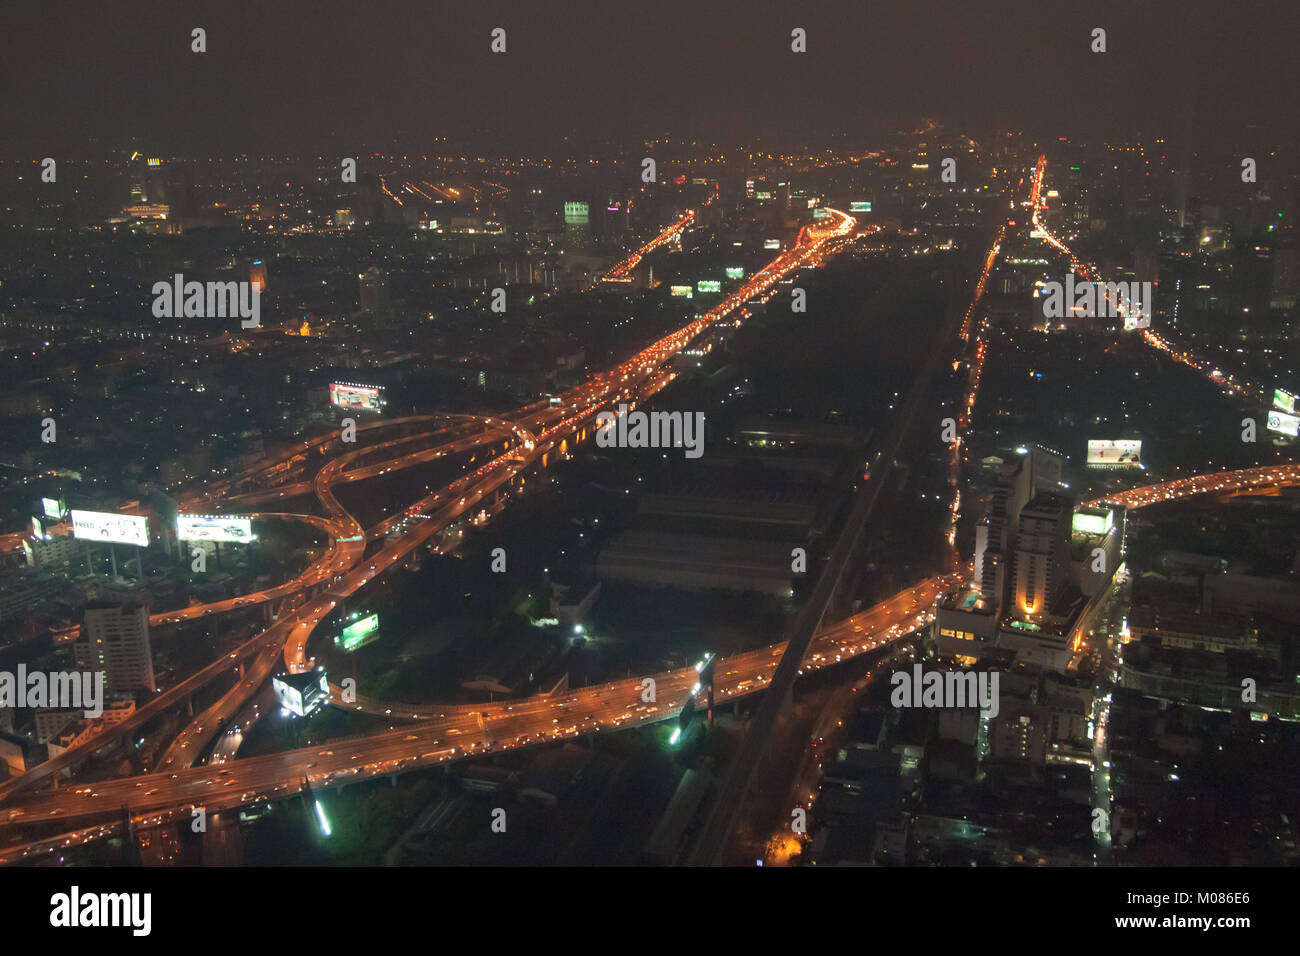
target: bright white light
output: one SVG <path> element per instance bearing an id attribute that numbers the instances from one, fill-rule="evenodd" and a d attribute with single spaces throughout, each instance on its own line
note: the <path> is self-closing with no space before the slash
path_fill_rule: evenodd
<path id="1" fill-rule="evenodd" d="M 331 834 L 331 829 L 322 807 L 318 802 L 314 802 L 314 808 L 323 836 L 328 838 Z"/>

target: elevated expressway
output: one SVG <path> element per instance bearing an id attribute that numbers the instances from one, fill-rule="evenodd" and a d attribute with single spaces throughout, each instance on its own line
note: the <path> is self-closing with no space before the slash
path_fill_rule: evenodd
<path id="1" fill-rule="evenodd" d="M 65 765 L 57 758 L 0 787 L 0 824 L 83 820 L 82 828 L 0 850 L 0 862 L 15 862 L 29 855 L 95 838 L 119 828 L 124 815 L 142 826 L 188 815 L 193 805 L 216 811 L 297 792 L 306 780 L 317 790 L 502 750 L 675 718 L 692 691 L 697 675 L 692 667 L 655 675 L 660 704 L 640 703 L 642 676 L 593 686 L 565 694 L 478 705 L 418 704 L 357 700 L 355 708 L 420 721 L 394 730 L 218 765 L 190 767 L 183 747 L 173 746 L 168 767 L 152 773 L 38 793 L 29 788 Z M 465 513 L 497 484 L 508 481 L 528 464 L 581 434 L 595 412 L 613 400 L 635 400 L 671 381 L 657 366 L 683 339 L 684 330 L 662 340 L 621 366 L 566 394 L 560 407 L 530 412 L 528 420 L 539 432 L 509 430 L 520 444 L 402 513 L 422 515 L 421 521 L 387 518 L 385 536 L 397 529 L 371 563 L 349 569 L 327 594 L 310 601 L 231 654 L 167 693 L 172 696 L 229 670 L 232 660 L 252 660 L 251 674 L 186 729 L 194 756 L 267 677 L 283 653 L 290 666 L 306 669 L 305 641 L 340 598 L 354 592 L 455 517 Z M 870 609 L 818 630 L 798 668 L 800 674 L 873 650 L 908 635 L 931 622 L 937 597 L 960 582 L 956 575 L 930 578 Z M 1286 465 L 1188 478 L 1132 490 L 1104 499 L 1136 507 L 1201 494 L 1300 482 L 1300 465 Z M 735 699 L 766 690 L 787 647 L 784 642 L 717 661 L 715 700 Z M 177 700 L 161 695 L 124 724 L 126 733 Z M 345 472 L 339 464 L 317 492 L 326 492 Z M 505 433 L 493 422 L 493 440 Z M 345 521 L 341 513 L 318 521 Z"/>
<path id="2" fill-rule="evenodd" d="M 70 768 L 132 732 L 170 706 L 176 705 L 210 682 L 240 667 L 238 683 L 214 705 L 195 718 L 163 757 L 169 767 L 187 764 L 198 758 L 225 721 L 233 717 L 271 673 L 281 655 L 292 672 L 311 668 L 305 650 L 308 638 L 339 601 L 356 591 L 540 459 L 544 465 L 549 454 L 566 450 L 568 442 L 580 440 L 599 411 L 619 402 L 637 403 L 666 386 L 675 376 L 662 366 L 702 332 L 739 309 L 749 299 L 766 293 L 790 271 L 821 261 L 828 248 L 853 233 L 856 221 L 833 209 L 824 224 L 800 233 L 800 241 L 775 259 L 708 312 L 686 326 L 658 340 L 618 366 L 563 394 L 559 407 L 524 406 L 520 419 L 538 429 L 534 434 L 507 416 L 483 419 L 488 428 L 502 424 L 514 433 L 518 444 L 372 530 L 344 551 L 336 550 L 344 522 L 351 533 L 340 537 L 354 540 L 360 528 L 333 496 L 332 487 L 344 472 L 338 467 L 323 469 L 312 484 L 335 534 L 329 555 L 312 570 L 317 584 L 334 575 L 327 593 L 307 599 L 258 636 L 138 709 L 130 719 L 106 730 L 85 745 L 69 751 L 0 786 L 0 801 L 48 780 L 59 770 Z M 290 473 L 286 463 L 312 449 L 324 450 L 339 439 L 333 435 L 305 442 L 262 472 Z M 219 486 L 183 500 L 191 507 L 213 503 L 223 488 Z M 365 537 L 385 537 L 380 551 L 363 565 Z M 223 487 L 238 494 L 238 484 L 258 478 L 255 469 Z M 223 609 L 247 606 L 252 595 L 221 603 Z M 173 614 L 200 616 L 213 610 L 202 606 Z"/>

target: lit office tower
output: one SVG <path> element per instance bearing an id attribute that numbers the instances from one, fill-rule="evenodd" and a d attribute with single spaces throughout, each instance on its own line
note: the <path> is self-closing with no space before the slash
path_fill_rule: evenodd
<path id="1" fill-rule="evenodd" d="M 1040 494 L 1021 509 L 1014 561 L 1014 588 L 1012 612 L 1027 617 L 1044 614 L 1054 606 L 1069 581 L 1070 573 L 1069 550 L 1072 510 L 1071 502 L 1061 495 Z"/>
<path id="2" fill-rule="evenodd" d="M 1003 463 L 991 491 L 991 499 L 986 517 L 976 529 L 975 582 L 983 599 L 998 608 L 1005 599 L 1008 579 L 1007 572 L 1010 562 L 1014 534 L 1019 522 L 1020 512 L 1029 499 L 1033 484 L 1032 477 L 1031 457 L 1026 455 L 1016 460 Z"/>
<path id="3" fill-rule="evenodd" d="M 564 225 L 564 244 L 567 249 L 582 249 L 589 245 L 591 238 L 589 203 L 578 201 L 571 201 L 563 203 Z"/>
<path id="4" fill-rule="evenodd" d="M 606 239 L 618 239 L 625 235 L 630 229 L 630 223 L 631 201 L 624 198 L 611 196 L 605 210 L 603 234 Z"/>
<path id="5" fill-rule="evenodd" d="M 249 279 L 251 287 L 261 292 L 266 291 L 267 273 L 265 264 L 263 260 L 259 258 L 252 261 L 250 265 L 250 277 Z"/>
<path id="6" fill-rule="evenodd" d="M 773 192 L 773 223 L 776 228 L 784 228 L 791 215 L 791 187 L 789 183 L 781 182 Z"/>
<path id="7" fill-rule="evenodd" d="M 78 670 L 105 672 L 105 689 L 110 693 L 130 693 L 140 690 L 156 693 L 149 636 L 149 618 L 147 605 L 100 602 L 86 606 L 81 638 L 73 645 Z"/>
<path id="8" fill-rule="evenodd" d="M 148 157 L 136 152 L 129 161 L 130 204 L 153 203 L 158 204 L 166 202 L 165 190 L 162 183 L 163 177 L 163 161 L 156 157 Z"/>
<path id="9" fill-rule="evenodd" d="M 147 201 L 148 188 L 147 183 L 147 172 L 141 159 L 138 163 L 134 161 L 131 163 L 129 175 L 129 205 L 141 204 Z"/>
<path id="10" fill-rule="evenodd" d="M 387 312 L 389 307 L 388 281 L 386 273 L 375 266 L 372 266 L 359 276 L 360 290 L 360 305 L 362 313 L 370 315 L 377 315 Z"/>
<path id="11" fill-rule="evenodd" d="M 1062 487 L 1063 457 L 1034 443 L 1027 448 L 1017 449 L 1018 458 L 1005 462 L 995 457 L 988 460 L 998 471 L 990 491 L 990 503 L 985 517 L 976 528 L 975 557 L 975 583 L 982 599 L 995 607 L 1006 607 L 1012 582 L 1009 576 L 1017 532 L 1021 524 L 1021 510 L 1037 495 L 1056 492 Z M 1068 521 L 1065 535 L 1068 540 Z"/>

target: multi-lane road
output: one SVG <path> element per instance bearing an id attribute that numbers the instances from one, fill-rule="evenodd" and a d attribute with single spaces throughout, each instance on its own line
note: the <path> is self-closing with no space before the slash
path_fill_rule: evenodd
<path id="1" fill-rule="evenodd" d="M 735 312 L 745 317 L 744 302 L 766 293 L 789 272 L 821 261 L 827 245 L 852 234 L 857 221 L 833 209 L 825 223 L 801 233 L 799 242 L 690 324 L 658 340 L 617 367 L 565 393 L 557 406 L 533 404 L 499 419 L 484 418 L 485 436 L 494 441 L 504 427 L 517 441 L 473 471 L 366 533 L 333 497 L 332 487 L 347 474 L 342 465 L 374 451 L 374 445 L 327 463 L 312 481 L 312 489 L 326 513 L 332 548 L 308 573 L 312 585 L 334 578 L 325 593 L 301 600 L 261 635 L 150 702 L 127 722 L 0 787 L 0 799 L 46 781 L 58 770 L 70 768 L 242 663 L 246 667 L 240 679 L 221 699 L 192 720 L 162 758 L 168 771 L 190 765 L 269 677 L 281 655 L 291 671 L 309 669 L 306 642 L 337 603 L 378 576 L 482 502 L 484 498 L 538 461 L 580 439 L 600 410 L 623 401 L 633 404 L 661 390 L 674 376 L 662 366 L 702 332 Z M 183 499 L 187 507 L 217 507 L 222 494 L 276 475 L 292 477 L 294 460 L 313 450 L 325 451 L 339 438 L 332 436 L 310 440 L 273 463 Z M 265 592 L 171 613 L 178 620 L 245 607 L 267 596 Z M 367 465 L 378 475 L 437 455 L 427 450 L 408 453 L 390 463 Z M 368 559 L 363 557 L 366 538 L 385 537 L 382 548 Z M 303 590 L 291 581 L 278 595 Z M 58 799 L 59 794 L 43 794 L 31 799 Z M 396 447 L 408 439 L 396 439 L 388 445 Z"/>
<path id="2" fill-rule="evenodd" d="M 327 516 L 256 512 L 257 517 L 307 521 L 329 534 L 331 544 L 325 556 L 275 596 L 296 595 L 297 603 L 267 630 L 140 709 L 137 714 L 78 752 L 69 752 L 0 787 L 0 824 L 84 821 L 82 828 L 33 845 L 0 850 L 0 862 L 11 862 L 63 842 L 82 842 L 112 830 L 108 820 L 128 814 L 146 826 L 197 805 L 213 812 L 299 791 L 305 779 L 318 789 L 500 750 L 675 718 L 699 679 L 693 668 L 611 682 L 552 697 L 546 695 L 486 705 L 401 704 L 363 699 L 349 705 L 358 709 L 420 718 L 416 725 L 296 750 L 210 765 L 190 766 L 271 675 L 282 656 L 290 670 L 308 670 L 307 641 L 338 604 L 447 528 L 530 467 L 582 439 L 598 411 L 622 400 L 634 404 L 663 388 L 674 376 L 662 366 L 705 329 L 733 313 L 745 317 L 744 302 L 765 294 L 792 270 L 820 262 L 856 229 L 852 218 L 832 210 L 827 225 L 801 233 L 801 240 L 703 316 L 563 395 L 558 405 L 535 403 L 506 415 L 473 420 L 482 431 L 375 461 L 369 460 L 445 434 L 450 416 L 416 416 L 426 420 L 443 419 L 439 429 L 357 449 L 328 461 L 311 481 L 254 490 L 253 495 L 314 494 Z M 221 699 L 194 718 L 168 750 L 153 773 L 47 791 L 32 789 L 114 739 L 129 733 L 243 662 L 245 674 Z M 958 583 L 957 575 L 930 578 L 868 610 L 818 631 L 800 664 L 799 673 L 877 649 L 930 623 L 938 596 Z M 503 449 L 469 473 L 369 529 L 362 529 L 333 496 L 332 487 L 501 441 Z M 1171 481 L 1109 498 L 1136 507 L 1195 494 L 1300 482 L 1300 465 Z M 720 702 L 765 690 L 786 648 L 783 643 L 718 660 L 714 698 Z M 239 489 L 274 475 L 293 480 L 292 460 L 312 449 L 327 450 L 339 439 L 333 436 L 304 443 L 284 457 L 185 500 L 189 510 L 250 494 Z M 180 612 L 192 617 L 242 608 L 277 591 L 271 590 Z M 658 695 L 655 703 L 641 702 L 643 677 L 654 676 Z M 383 540 L 380 550 L 364 558 L 366 540 Z M 328 589 L 310 597 L 306 589 L 328 583 Z M 368 427 L 393 427 L 391 419 Z M 969 335 L 969 314 L 961 331 Z"/>
<path id="3" fill-rule="evenodd" d="M 78 785 L 56 791 L 14 795 L 0 807 L 0 823 L 29 823 L 118 817 L 128 812 L 145 822 L 159 812 L 198 806 L 212 812 L 297 792 L 306 779 L 315 790 L 497 750 L 511 749 L 675 718 L 700 681 L 694 666 L 591 686 L 556 696 L 543 695 L 467 708 L 447 708 L 424 722 L 376 734 L 330 741 L 325 744 L 229 762 Z M 800 673 L 825 667 L 887 645 L 929 624 L 939 595 L 959 582 L 955 575 L 929 579 L 818 633 Z M 723 702 L 765 690 L 785 649 L 784 642 L 716 660 L 714 701 Z M 643 679 L 648 676 L 656 681 L 656 702 L 642 703 Z M 0 862 L 13 862 L 23 850 L 0 850 Z"/>

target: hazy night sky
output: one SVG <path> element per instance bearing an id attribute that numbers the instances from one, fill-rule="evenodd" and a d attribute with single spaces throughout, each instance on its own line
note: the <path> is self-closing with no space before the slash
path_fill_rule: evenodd
<path id="1" fill-rule="evenodd" d="M 1 119 L 8 156 L 35 157 L 62 150 L 80 153 L 92 136 L 106 149 L 137 137 L 164 154 L 385 147 L 396 135 L 407 148 L 427 148 L 433 136 L 478 134 L 484 148 L 541 146 L 563 135 L 628 142 L 663 133 L 728 141 L 756 136 L 789 144 L 825 142 L 838 134 L 860 143 L 925 116 L 978 135 L 999 126 L 1022 126 L 1037 136 L 1120 136 L 1142 130 L 1207 141 L 1255 122 L 1262 142 L 1295 140 L 1300 67 L 1295 51 L 1300 15 L 1297 0 L 1105 0 L 819 0 L 657 0 L 645 3 L 514 0 L 460 2 L 285 0 L 188 2 L 10 3 L 6 12 Z M 508 29 L 508 53 L 489 53 L 489 32 L 496 25 Z M 1088 52 L 1092 27 L 1106 27 L 1109 53 Z M 208 29 L 208 53 L 188 52 L 194 25 Z M 808 30 L 809 53 L 790 53 L 790 29 Z"/>

